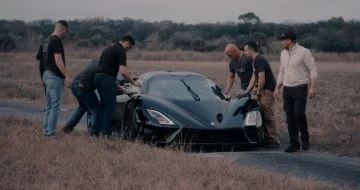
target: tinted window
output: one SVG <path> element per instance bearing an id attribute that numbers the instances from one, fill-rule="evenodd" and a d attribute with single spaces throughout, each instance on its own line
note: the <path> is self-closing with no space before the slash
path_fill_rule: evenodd
<path id="1" fill-rule="evenodd" d="M 220 99 L 224 98 L 223 94 L 219 88 L 211 81 L 205 78 L 198 76 L 159 76 L 151 79 L 148 83 L 148 87 L 147 94 L 167 99 L 180 100 L 194 100 L 194 95 L 199 97 L 200 101 Z M 189 86 L 193 92 L 193 93 L 188 90 L 187 86 Z"/>

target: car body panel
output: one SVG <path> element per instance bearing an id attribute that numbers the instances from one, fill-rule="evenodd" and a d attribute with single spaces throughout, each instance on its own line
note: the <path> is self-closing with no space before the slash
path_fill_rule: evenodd
<path id="1" fill-rule="evenodd" d="M 253 144 L 259 143 L 262 137 L 263 126 L 244 126 L 244 121 L 247 113 L 251 111 L 256 111 L 260 113 L 260 109 L 257 103 L 249 97 L 245 97 L 229 101 L 222 92 L 213 82 L 206 77 L 196 73 L 186 72 L 172 72 L 159 71 L 155 72 L 149 72 L 138 77 L 142 84 L 141 89 L 128 84 L 125 85 L 128 90 L 133 91 L 137 91 L 141 97 L 137 100 L 136 117 L 137 124 L 142 126 L 150 135 L 153 140 L 155 139 L 157 143 L 172 144 L 178 143 L 205 144 Z M 192 83 L 192 80 L 199 80 L 205 84 L 205 87 L 201 86 L 202 83 L 198 83 L 199 89 L 193 89 L 194 92 L 200 92 L 201 88 L 205 90 L 209 90 L 209 93 L 215 93 L 208 99 L 202 97 L 207 93 L 200 94 L 200 100 L 192 99 L 191 93 L 184 90 L 174 89 L 178 92 L 183 93 L 173 100 L 172 95 L 161 97 L 151 94 L 152 85 L 160 85 L 163 81 L 166 85 L 166 80 L 183 80 L 190 84 L 189 86 L 197 86 Z M 115 120 L 122 120 L 125 113 L 125 108 L 129 101 L 134 101 L 126 95 L 117 95 L 117 107 L 114 116 Z M 163 125 L 158 123 L 149 113 L 148 109 L 155 110 L 161 113 L 173 122 L 175 125 Z M 183 85 L 178 87 L 186 89 Z"/>

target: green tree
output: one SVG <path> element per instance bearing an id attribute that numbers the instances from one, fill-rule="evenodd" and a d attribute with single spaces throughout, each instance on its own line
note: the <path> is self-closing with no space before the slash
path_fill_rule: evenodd
<path id="1" fill-rule="evenodd" d="M 14 37 L 9 34 L 1 34 L 0 37 L 0 51 L 10 51 L 15 49 L 16 47 L 16 42 L 14 38 Z"/>
<path id="2" fill-rule="evenodd" d="M 240 14 L 238 18 L 241 23 L 247 24 L 249 25 L 248 28 L 249 33 L 248 34 L 250 38 L 253 26 L 259 24 L 261 21 L 259 17 L 254 13 L 253 12 L 250 12 L 246 13 L 241 15 Z"/>

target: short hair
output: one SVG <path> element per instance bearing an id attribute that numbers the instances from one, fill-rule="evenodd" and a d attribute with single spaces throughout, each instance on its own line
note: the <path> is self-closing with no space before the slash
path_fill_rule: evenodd
<path id="1" fill-rule="evenodd" d="M 130 35 L 125 35 L 121 37 L 120 41 L 124 42 L 127 41 L 132 45 L 135 45 L 135 41 L 133 37 Z"/>
<path id="2" fill-rule="evenodd" d="M 58 22 L 57 20 L 57 24 L 59 24 L 64 27 L 69 28 L 68 25 L 68 23 L 64 20 L 59 20 Z"/>
<path id="3" fill-rule="evenodd" d="M 259 44 L 257 42 L 253 41 L 248 41 L 246 45 L 250 48 L 256 52 L 259 52 L 260 50 Z"/>
<path id="4" fill-rule="evenodd" d="M 245 48 L 246 44 L 241 44 L 239 47 L 240 52 L 241 51 L 245 51 Z"/>

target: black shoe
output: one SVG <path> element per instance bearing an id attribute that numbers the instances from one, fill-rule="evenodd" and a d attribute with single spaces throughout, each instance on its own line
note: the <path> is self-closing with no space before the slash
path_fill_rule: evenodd
<path id="1" fill-rule="evenodd" d="M 293 152 L 297 152 L 301 150 L 299 149 L 301 148 L 297 147 L 291 145 L 285 149 L 285 152 L 292 153 Z"/>
<path id="2" fill-rule="evenodd" d="M 308 143 L 303 143 L 302 146 L 302 151 L 306 151 L 310 149 L 310 144 Z"/>
<path id="3" fill-rule="evenodd" d="M 264 147 L 267 149 L 279 149 L 280 148 L 280 144 L 276 143 L 272 143 L 268 144 Z"/>
<path id="4" fill-rule="evenodd" d="M 72 132 L 73 130 L 73 128 L 69 127 L 64 127 L 63 130 L 63 132 L 68 133 L 68 134 Z"/>

